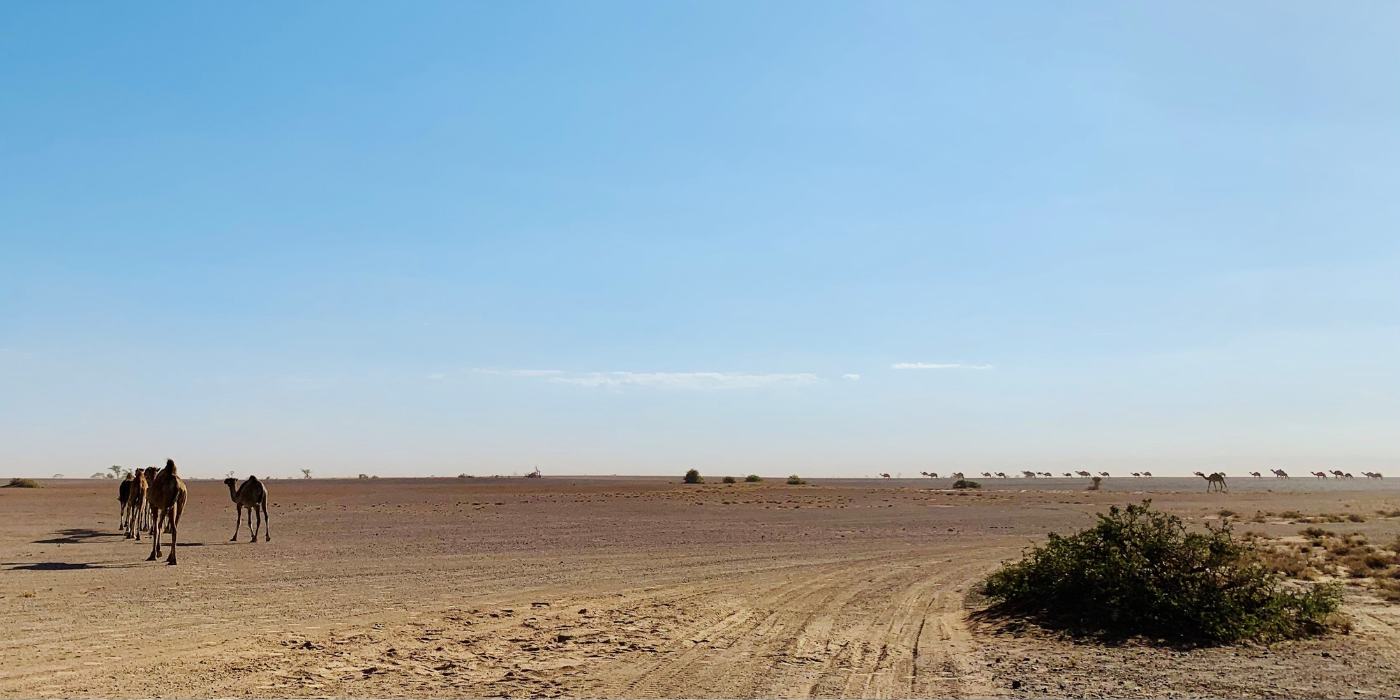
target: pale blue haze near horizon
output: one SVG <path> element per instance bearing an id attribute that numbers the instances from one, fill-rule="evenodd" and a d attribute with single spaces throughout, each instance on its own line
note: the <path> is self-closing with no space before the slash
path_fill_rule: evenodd
<path id="1" fill-rule="evenodd" d="M 7 3 L 0 5 L 0 475 L 82 477 L 111 465 L 142 466 L 175 457 L 187 474 L 443 475 L 516 473 L 743 474 L 850 476 L 927 471 L 1258 471 L 1268 467 L 1400 471 L 1400 3 L 1077 3 L 581 2 L 571 3 Z"/>

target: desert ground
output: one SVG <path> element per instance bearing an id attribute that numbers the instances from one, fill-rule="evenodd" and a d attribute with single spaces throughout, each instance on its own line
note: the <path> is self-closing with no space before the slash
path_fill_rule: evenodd
<path id="1" fill-rule="evenodd" d="M 0 489 L 0 695 L 7 697 L 921 697 L 1120 696 L 1147 697 L 1392 697 L 1400 692 L 1400 606 L 1388 605 L 1355 584 L 1345 594 L 1352 629 L 1316 639 L 1255 646 L 1185 649 L 1133 644 L 1112 646 L 971 619 L 978 579 L 1050 531 L 1069 532 L 1092 523 L 1094 512 L 1145 498 L 1200 525 L 1221 511 L 1360 514 L 1366 521 L 1345 525 L 1380 542 L 1400 535 L 1400 519 L 1375 514 L 1400 509 L 1400 481 L 1230 478 L 1231 493 L 1206 493 L 1204 480 L 1112 478 L 1096 493 L 1078 479 L 987 479 L 981 492 L 952 492 L 946 479 L 819 480 L 789 487 L 781 479 L 726 485 L 709 475 L 707 484 L 682 485 L 679 478 L 565 477 L 270 481 L 271 542 L 229 542 L 236 516 L 226 486 L 215 480 L 191 480 L 178 567 L 145 561 L 150 543 L 127 541 L 119 532 L 116 482 L 44 479 L 39 489 Z M 1240 528 L 1291 536 L 1301 526 L 1262 515 Z"/>

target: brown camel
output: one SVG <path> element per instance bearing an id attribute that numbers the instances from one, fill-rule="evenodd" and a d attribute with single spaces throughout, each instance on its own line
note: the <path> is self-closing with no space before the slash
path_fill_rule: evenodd
<path id="1" fill-rule="evenodd" d="M 1289 478 L 1288 474 L 1284 470 L 1276 469 L 1271 469 L 1271 471 L 1275 476 L 1277 478 Z"/>
<path id="2" fill-rule="evenodd" d="M 248 508 L 248 527 L 252 534 L 251 542 L 257 542 L 258 531 L 263 528 L 263 521 L 266 520 L 265 541 L 270 541 L 270 518 L 267 514 L 267 489 L 255 476 L 250 476 L 241 486 L 237 486 L 237 481 L 233 478 L 227 478 L 223 481 L 229 488 L 231 498 L 237 508 L 235 532 L 229 542 L 236 542 L 242 522 L 242 513 L 244 508 Z M 253 517 L 256 513 L 258 525 L 254 527 Z"/>
<path id="3" fill-rule="evenodd" d="M 885 479 L 890 479 L 891 475 L 887 473 L 881 473 L 880 476 Z"/>
<path id="4" fill-rule="evenodd" d="M 132 475 L 128 503 L 129 514 L 126 525 L 126 538 L 140 540 L 140 535 L 146 520 L 145 513 L 147 501 L 148 484 L 143 470 L 138 470 Z"/>
<path id="5" fill-rule="evenodd" d="M 177 468 L 173 460 L 168 459 L 165 467 L 158 472 L 147 490 L 147 500 L 149 504 L 152 518 L 152 552 L 147 561 L 157 560 L 161 554 L 162 527 L 168 524 L 171 535 L 171 546 L 167 564 L 177 565 L 178 524 L 185 507 L 188 495 L 188 491 L 183 481 L 179 478 Z"/>
<path id="6" fill-rule="evenodd" d="M 1217 472 L 1207 475 L 1198 472 L 1194 474 L 1207 480 L 1207 491 L 1216 490 L 1224 492 L 1228 490 L 1226 486 L 1225 477 L 1223 473 Z"/>
<path id="7" fill-rule="evenodd" d="M 147 487 L 147 507 L 142 515 L 142 529 L 150 534 L 154 537 L 154 525 L 150 516 L 151 512 L 149 505 L 149 490 L 154 481 L 159 469 L 153 466 L 148 466 L 141 470 L 144 474 Z"/>

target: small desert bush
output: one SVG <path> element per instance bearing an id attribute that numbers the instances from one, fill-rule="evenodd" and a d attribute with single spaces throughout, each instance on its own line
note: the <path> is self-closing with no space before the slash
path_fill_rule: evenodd
<path id="1" fill-rule="evenodd" d="M 1091 484 L 1087 488 L 1087 490 L 1099 490 L 1101 487 L 1102 477 L 1096 476 L 1092 478 Z"/>
<path id="2" fill-rule="evenodd" d="M 959 479 L 953 483 L 952 488 L 955 489 L 980 489 L 981 485 L 979 482 L 965 479 Z"/>
<path id="3" fill-rule="evenodd" d="M 701 484 L 704 480 L 697 469 L 689 469 L 684 476 L 684 483 L 691 484 Z"/>
<path id="4" fill-rule="evenodd" d="M 1218 512 L 1218 515 L 1222 518 L 1229 518 L 1236 515 L 1235 511 L 1227 509 L 1223 509 Z"/>
<path id="5" fill-rule="evenodd" d="M 745 477 L 744 481 L 750 483 L 755 483 L 762 482 L 762 478 L 758 475 L 754 474 L 751 474 Z"/>
<path id="6" fill-rule="evenodd" d="M 789 476 L 786 483 L 790 485 L 803 485 L 808 483 L 798 475 L 794 474 Z"/>
<path id="7" fill-rule="evenodd" d="M 1391 518 L 1400 517 L 1400 510 L 1377 510 L 1376 513 L 1384 518 Z"/>
<path id="8" fill-rule="evenodd" d="M 4 488 L 40 488 L 40 484 L 36 480 L 25 478 L 11 478 Z"/>
<path id="9" fill-rule="evenodd" d="M 1309 527 L 1300 531 L 1299 534 L 1312 539 L 1320 539 L 1325 537 L 1334 536 L 1334 533 L 1317 527 Z"/>
<path id="10" fill-rule="evenodd" d="M 1295 520 L 1300 519 L 1304 517 L 1302 513 L 1298 511 L 1294 510 L 1282 512 L 1279 517 L 1284 519 Z"/>
<path id="11" fill-rule="evenodd" d="M 1296 637 L 1319 632 L 1341 601 L 1337 586 L 1318 586 L 1298 591 L 1284 587 L 1280 575 L 1258 561 L 1252 549 L 1234 539 L 1229 526 L 1209 527 L 1205 534 L 1189 532 L 1179 517 L 1151 510 L 1149 501 L 1100 514 L 1097 525 L 1070 536 L 1050 535 L 1046 545 L 1032 549 L 1022 561 L 1004 566 L 986 579 L 985 592 L 993 602 L 986 615 L 1026 617 L 1081 633 L 1120 638 L 1142 636 L 1168 640 L 1213 643 Z"/>
<path id="12" fill-rule="evenodd" d="M 1346 517 L 1346 521 L 1354 523 L 1361 523 L 1366 521 L 1365 517 L 1359 514 L 1348 514 Z"/>
<path id="13" fill-rule="evenodd" d="M 737 483 L 736 477 L 730 476 L 726 476 L 722 478 L 722 483 L 728 484 L 732 484 Z"/>

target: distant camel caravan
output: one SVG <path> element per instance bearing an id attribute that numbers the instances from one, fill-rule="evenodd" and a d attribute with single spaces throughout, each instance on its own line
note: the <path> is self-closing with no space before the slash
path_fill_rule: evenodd
<path id="1" fill-rule="evenodd" d="M 168 524 L 171 537 L 170 554 L 166 561 L 170 565 L 177 565 L 177 551 L 178 525 L 188 497 L 188 491 L 184 482 L 179 478 L 177 468 L 173 460 L 168 459 L 165 467 L 158 472 L 149 486 L 147 496 L 152 519 L 152 552 L 146 561 L 156 561 L 161 554 L 162 527 Z"/>
<path id="2" fill-rule="evenodd" d="M 1200 472 L 1194 472 L 1194 474 L 1201 477 L 1207 481 L 1207 491 L 1215 490 L 1223 492 L 1229 491 L 1226 485 L 1225 476 L 1222 472 L 1217 472 L 1207 475 Z"/>
<path id="3" fill-rule="evenodd" d="M 239 487 L 235 478 L 227 478 L 223 481 L 229 488 L 230 496 L 237 509 L 235 532 L 229 542 L 236 542 L 242 522 L 243 509 L 248 509 L 248 528 L 252 534 L 250 542 L 258 542 L 258 531 L 263 528 L 264 520 L 266 520 L 266 527 L 264 531 L 264 541 L 270 541 L 270 518 L 267 513 L 267 489 L 255 476 L 251 476 Z M 254 515 L 257 515 L 257 527 L 254 526 Z"/>

